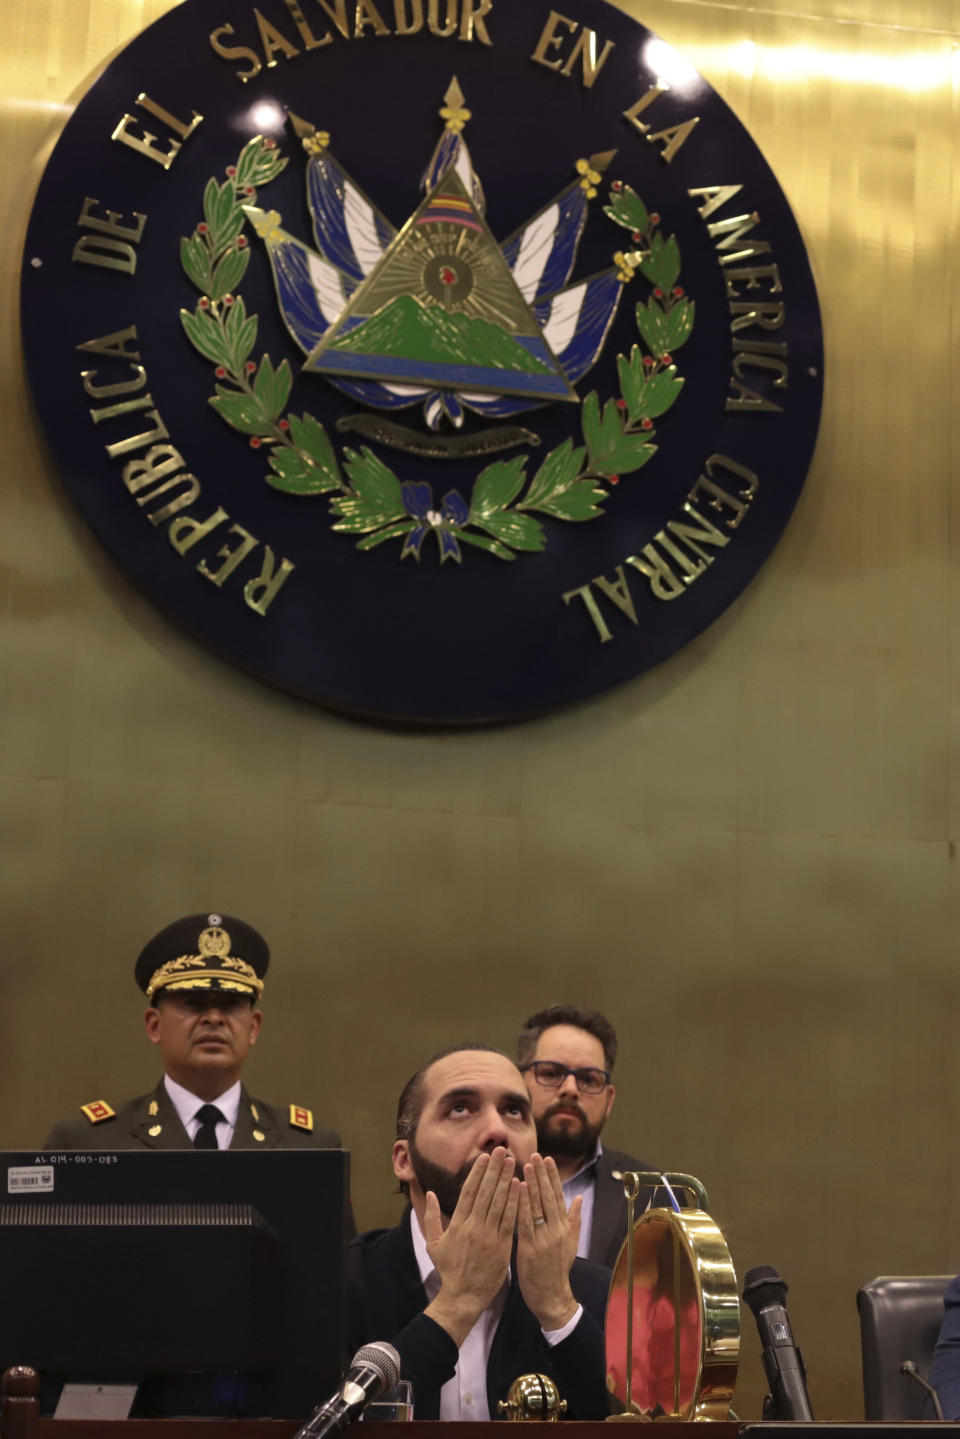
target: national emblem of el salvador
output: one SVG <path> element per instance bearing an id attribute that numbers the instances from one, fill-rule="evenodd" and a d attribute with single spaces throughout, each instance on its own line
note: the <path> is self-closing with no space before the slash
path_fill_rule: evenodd
<path id="1" fill-rule="evenodd" d="M 535 0 L 278 0 L 221 14 L 220 0 L 186 0 L 120 54 L 78 108 L 46 169 L 26 242 L 23 286 L 24 342 L 35 395 L 66 484 L 107 545 L 172 616 L 258 674 L 323 702 L 372 715 L 457 722 L 518 716 L 588 695 L 637 673 L 687 643 L 733 600 L 771 551 L 799 494 L 815 439 L 823 381 L 817 300 L 800 235 L 780 188 L 740 123 L 681 56 L 604 0 L 581 0 L 562 14 Z"/>

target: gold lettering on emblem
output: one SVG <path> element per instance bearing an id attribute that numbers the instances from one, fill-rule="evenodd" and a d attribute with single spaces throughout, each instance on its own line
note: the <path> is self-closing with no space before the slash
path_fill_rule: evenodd
<path id="1" fill-rule="evenodd" d="M 111 420 L 132 412 L 148 410 L 146 418 L 154 424 L 152 429 L 106 446 L 108 457 L 114 458 L 147 445 L 152 441 L 169 438 L 169 434 L 157 410 L 147 408 L 154 404 L 152 396 L 148 394 L 138 399 L 121 401 L 116 404 L 89 411 L 93 424 L 99 424 L 106 420 Z"/>
<path id="2" fill-rule="evenodd" d="M 184 554 L 221 524 L 229 518 L 226 511 L 219 507 L 206 520 L 201 521 L 189 516 L 184 516 L 171 522 L 168 531 L 168 538 L 172 546 L 180 555 Z"/>
<path id="3" fill-rule="evenodd" d="M 645 546 L 639 556 L 628 556 L 624 562 L 634 567 L 648 579 L 652 593 L 656 598 L 666 601 L 674 599 L 685 593 L 684 581 L 675 574 L 666 560 L 651 543 Z"/>
<path id="4" fill-rule="evenodd" d="M 719 530 L 704 516 L 697 511 L 688 499 L 681 508 L 688 521 L 676 520 L 669 521 L 666 527 L 667 531 L 681 541 L 708 565 L 713 563 L 715 556 L 707 552 L 702 546 L 707 545 L 723 549 L 729 542 L 729 538 Z"/>
<path id="5" fill-rule="evenodd" d="M 489 47 L 492 42 L 483 18 L 492 10 L 492 0 L 462 0 L 460 33 L 459 40 L 471 43 L 475 38 Z"/>
<path id="6" fill-rule="evenodd" d="M 129 128 L 140 123 L 135 116 L 126 112 L 113 131 L 111 138 L 141 154 L 168 170 L 182 147 L 182 143 L 192 134 L 203 118 L 196 110 L 192 110 L 192 118 L 190 122 L 181 121 L 143 92 L 137 96 L 136 105 L 161 121 L 167 128 L 180 136 L 180 140 L 169 140 L 167 151 L 158 148 L 158 136 L 144 128 L 139 136 Z"/>
<path id="7" fill-rule="evenodd" d="M 394 0 L 394 34 L 399 35 L 408 35 L 420 33 L 424 26 L 423 0 Z"/>
<path id="8" fill-rule="evenodd" d="M 354 32 L 355 38 L 362 38 L 367 28 L 371 28 L 376 34 L 383 36 L 389 36 L 390 30 L 377 10 L 374 0 L 357 0 L 355 16 L 355 27 Z"/>
<path id="9" fill-rule="evenodd" d="M 661 156 L 666 163 L 670 163 L 680 148 L 699 122 L 699 116 L 695 116 L 675 126 L 669 127 L 659 131 L 650 133 L 646 138 L 650 144 L 662 143 Z"/>
<path id="10" fill-rule="evenodd" d="M 569 605 L 572 599 L 578 598 L 582 600 L 589 615 L 593 622 L 602 643 L 610 641 L 613 637 L 608 627 L 591 590 L 590 583 L 562 594 L 562 600 L 565 605 Z"/>
<path id="11" fill-rule="evenodd" d="M 755 301 L 737 301 L 729 303 L 729 309 L 732 317 L 730 329 L 734 334 L 753 325 L 769 331 L 780 329 L 785 322 L 785 304 L 781 301 L 775 301 L 765 304 Z"/>
<path id="12" fill-rule="evenodd" d="M 350 32 L 346 12 L 346 0 L 323 0 L 317 0 L 317 2 L 344 39 L 350 40 Z"/>
<path id="13" fill-rule="evenodd" d="M 762 352 L 758 341 L 757 351 L 750 347 L 739 351 L 735 354 L 732 364 L 733 373 L 738 380 L 743 380 L 742 369 L 747 368 L 767 369 L 775 372 L 776 378 L 772 381 L 775 387 L 784 388 L 788 385 L 789 369 L 785 359 L 773 354 Z M 785 344 L 780 347 L 785 355 L 787 347 Z"/>
<path id="14" fill-rule="evenodd" d="M 128 349 L 127 346 L 138 342 L 137 330 L 135 324 L 124 329 L 80 344 L 75 347 L 82 352 L 115 358 L 129 363 L 140 360 L 140 352 L 136 349 Z"/>
<path id="15" fill-rule="evenodd" d="M 99 371 L 93 370 L 81 371 L 81 377 L 85 393 L 93 399 L 110 398 L 123 394 L 133 393 L 145 387 L 147 380 L 146 368 L 138 364 L 131 364 L 130 368 L 134 371 L 134 377 L 128 380 L 96 386 L 93 382 Z"/>
<path id="16" fill-rule="evenodd" d="M 258 614 L 265 616 L 277 593 L 295 567 L 292 562 L 284 558 L 277 568 L 271 546 L 264 546 L 265 551 L 259 578 L 249 580 L 244 587 L 244 599 L 247 605 Z"/>
<path id="17" fill-rule="evenodd" d="M 609 642 L 613 637 L 600 610 L 599 606 L 591 591 L 592 584 L 636 626 L 637 620 L 634 604 L 622 565 L 617 565 L 615 573 L 616 578 L 612 581 L 601 575 L 595 577 L 586 585 L 562 595 L 565 604 L 569 604 L 570 599 L 579 596 L 583 601 L 600 637 L 601 643 Z"/>
<path id="18" fill-rule="evenodd" d="M 731 184 L 729 185 L 713 185 L 688 189 L 688 195 L 695 200 L 698 196 L 703 199 L 703 204 L 697 208 L 701 218 L 706 219 L 738 194 L 742 188 L 742 184 Z"/>
<path id="19" fill-rule="evenodd" d="M 600 607 L 599 596 L 615 606 L 634 626 L 638 623 L 634 600 L 623 568 L 628 565 L 646 577 L 653 598 L 666 602 L 680 597 L 714 563 L 717 551 L 727 548 L 730 537 L 692 503 L 702 495 L 707 506 L 723 516 L 722 524 L 728 531 L 737 529 L 758 489 L 758 478 L 752 471 L 727 456 L 715 453 L 705 462 L 704 470 L 686 497 L 679 516 L 666 522 L 639 554 L 628 556 L 615 570 L 613 580 L 601 575 L 562 595 L 563 604 L 569 605 L 573 599 L 581 599 L 602 644 L 615 638 Z M 727 492 L 713 477 L 714 470 L 725 469 L 742 482 L 738 497 Z"/>
<path id="20" fill-rule="evenodd" d="M 727 298 L 737 298 L 736 286 L 741 283 L 747 291 L 759 289 L 763 281 L 768 281 L 771 294 L 783 292 L 777 264 L 764 266 L 746 266 L 724 272 Z"/>
<path id="21" fill-rule="evenodd" d="M 670 163 L 680 148 L 700 121 L 698 116 L 652 133 L 649 122 L 640 120 L 640 115 L 670 88 L 667 82 L 658 78 L 633 105 L 623 112 L 623 116 L 648 143 L 661 145 L 661 156 L 666 163 Z"/>
<path id="22" fill-rule="evenodd" d="M 715 453 L 705 462 L 706 475 L 699 477 L 688 496 L 689 501 L 697 499 L 701 491 L 709 495 L 708 506 L 719 513 L 728 507 L 733 513 L 733 517 L 724 521 L 728 529 L 737 529 L 757 492 L 759 481 L 755 473 L 725 455 Z M 714 480 L 714 469 L 725 469 L 743 481 L 743 486 L 739 491 L 739 499 L 731 495 Z"/>
<path id="23" fill-rule="evenodd" d="M 193 475 L 186 472 L 183 457 L 172 445 L 153 445 L 144 456 L 127 462 L 122 471 L 122 479 L 129 493 L 136 498 L 136 503 L 142 508 L 153 503 L 160 495 L 181 488 L 181 492 L 156 511 L 149 513 L 147 517 L 155 527 L 193 503 L 200 495 L 200 485 Z"/>
<path id="24" fill-rule="evenodd" d="M 756 211 L 749 214 L 743 214 L 708 224 L 708 233 L 716 242 L 716 250 L 726 252 L 720 256 L 720 264 L 725 265 L 753 258 L 758 255 L 769 253 L 771 248 L 768 242 L 754 238 L 741 248 L 737 248 L 738 244 L 759 222 L 760 218 Z"/>
<path id="25" fill-rule="evenodd" d="M 169 438 L 169 433 L 157 410 L 153 409 L 147 413 L 146 419 L 153 423 L 153 428 L 142 432 L 125 440 L 106 446 L 107 454 L 111 459 L 148 445 L 153 441 Z"/>
<path id="26" fill-rule="evenodd" d="M 660 96 L 669 90 L 669 86 L 666 81 L 658 78 L 644 93 L 635 104 L 623 112 L 624 117 L 641 135 L 645 136 L 649 133 L 650 125 L 639 118 Z"/>
<path id="27" fill-rule="evenodd" d="M 333 38 L 328 31 L 321 38 L 317 38 L 313 33 L 299 5 L 296 0 L 283 0 L 289 11 L 305 44 L 305 49 L 309 51 L 330 44 Z"/>
<path id="28" fill-rule="evenodd" d="M 277 65 L 277 54 L 281 55 L 286 59 L 296 58 L 300 53 L 296 46 L 283 35 L 281 31 L 263 16 L 258 9 L 254 10 L 267 67 L 271 68 Z"/>
<path id="29" fill-rule="evenodd" d="M 428 27 L 431 32 L 441 38 L 451 38 L 456 32 L 458 27 L 457 0 L 446 0 L 444 22 L 440 21 L 440 0 L 428 0 Z"/>
<path id="30" fill-rule="evenodd" d="M 147 395 L 137 400 L 125 401 L 98 409 L 91 409 L 90 414 L 94 423 L 98 424 L 105 420 L 113 419 L 130 412 L 144 409 L 153 404 L 152 395 Z"/>
<path id="31" fill-rule="evenodd" d="M 566 40 L 570 38 L 581 28 L 578 22 L 551 10 L 532 55 L 532 60 L 569 78 L 578 57 L 581 63 L 581 78 L 584 88 L 592 88 L 601 69 L 615 45 L 613 41 L 606 41 L 598 59 L 597 50 L 597 32 L 583 27 L 566 60 L 559 53 L 554 59 L 550 52 L 559 51 Z M 563 35 L 558 33 L 562 25 L 569 34 Z"/>
<path id="32" fill-rule="evenodd" d="M 74 247 L 72 261 L 133 274 L 136 270 L 137 254 L 135 247 L 140 241 L 147 219 L 146 215 L 133 211 L 134 225 L 124 223 L 120 213 L 106 209 L 104 218 L 93 213 L 93 207 L 100 204 L 99 200 L 85 196 L 77 224 L 78 228 L 95 233 L 82 235 Z"/>
<path id="33" fill-rule="evenodd" d="M 240 536 L 240 543 L 233 546 L 226 545 L 217 551 L 217 557 L 224 561 L 215 571 L 208 570 L 206 560 L 201 560 L 197 567 L 198 571 L 219 588 L 244 559 L 260 543 L 245 529 L 241 525 L 233 524 L 228 533 Z"/>
<path id="34" fill-rule="evenodd" d="M 233 72 L 244 84 L 262 71 L 262 64 L 255 51 L 246 46 L 232 46 L 224 44 L 222 37 L 234 35 L 234 27 L 230 24 L 225 24 L 212 31 L 208 38 L 214 52 L 227 61 L 244 60 L 249 62 L 248 68 Z"/>

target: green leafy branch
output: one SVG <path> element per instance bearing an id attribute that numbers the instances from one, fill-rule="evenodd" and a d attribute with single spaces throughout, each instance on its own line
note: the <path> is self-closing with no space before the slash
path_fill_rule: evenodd
<path id="1" fill-rule="evenodd" d="M 251 448 L 269 447 L 270 485 L 296 494 L 315 494 L 343 487 L 335 453 L 323 426 L 310 415 L 286 414 L 293 378 L 287 359 L 274 368 L 268 353 L 252 360 L 258 332 L 258 317 L 247 314 L 243 298 L 235 292 L 245 275 L 251 253 L 244 233 L 245 206 L 255 204 L 257 189 L 275 179 L 288 164 L 272 140 L 257 136 L 246 143 L 235 164 L 227 167 L 222 185 L 213 176 L 204 188 L 203 216 L 190 237 L 181 240 L 181 264 L 188 278 L 202 294 L 193 311 L 180 310 L 182 326 L 194 347 L 215 366 L 216 392 L 209 403 L 231 427 L 248 436 Z"/>
<path id="2" fill-rule="evenodd" d="M 604 213 L 617 224 L 630 232 L 634 250 L 613 256 L 623 278 L 639 271 L 653 288 L 649 300 L 635 306 L 635 318 L 643 345 L 634 345 L 628 356 L 620 355 L 617 360 L 621 399 L 606 402 L 601 416 L 596 394 L 589 395 L 583 405 L 583 425 L 593 473 L 616 485 L 622 473 L 638 469 L 656 453 L 654 422 L 677 401 L 684 382 L 673 362 L 673 354 L 691 337 L 696 307 L 677 283 L 680 271 L 680 252 L 675 237 L 664 238 L 659 229 L 660 215 L 649 212 L 639 195 L 630 187 L 614 181 Z"/>

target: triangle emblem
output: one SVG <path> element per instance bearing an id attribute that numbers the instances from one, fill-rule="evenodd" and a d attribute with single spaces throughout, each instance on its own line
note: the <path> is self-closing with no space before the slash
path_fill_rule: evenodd
<path id="1" fill-rule="evenodd" d="M 565 400 L 580 403 L 481 214 L 452 164 L 392 241 L 382 257 L 305 362 L 304 370 L 386 383 L 529 398 L 546 403 Z"/>

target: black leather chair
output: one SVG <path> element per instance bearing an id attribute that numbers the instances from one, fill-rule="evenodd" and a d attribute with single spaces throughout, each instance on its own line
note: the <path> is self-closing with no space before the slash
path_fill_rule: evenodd
<path id="1" fill-rule="evenodd" d="M 901 1363 L 913 1359 L 921 1376 L 927 1379 L 944 1312 L 943 1296 L 954 1275 L 940 1276 L 884 1276 L 872 1280 L 857 1292 L 857 1303 L 860 1319 L 865 1416 L 868 1421 L 891 1420 L 916 1421 L 924 1417 L 926 1398 L 921 1386 L 900 1373 Z"/>

